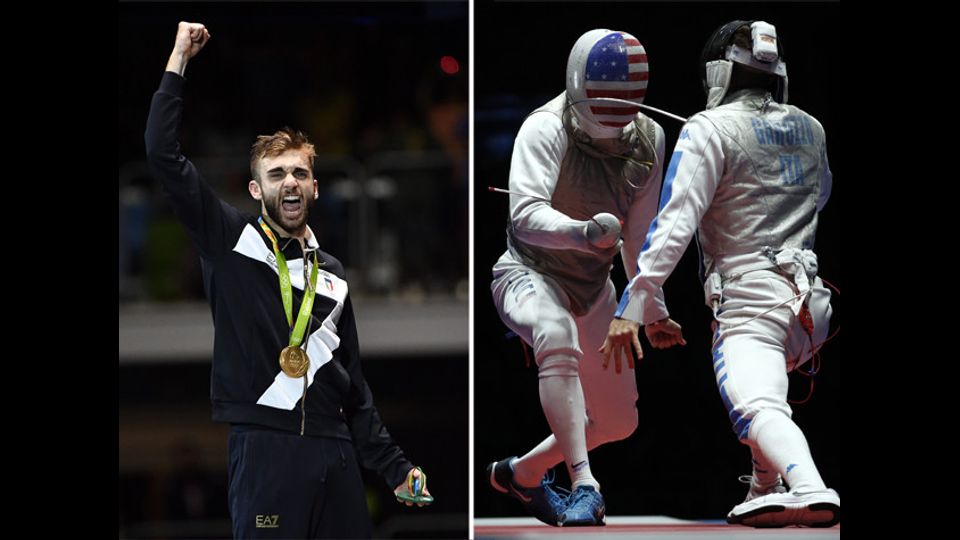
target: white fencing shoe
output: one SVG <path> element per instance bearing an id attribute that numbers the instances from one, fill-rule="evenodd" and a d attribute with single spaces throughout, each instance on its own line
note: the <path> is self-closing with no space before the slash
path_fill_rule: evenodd
<path id="1" fill-rule="evenodd" d="M 772 493 L 751 499 L 749 493 L 746 501 L 734 507 L 727 517 L 727 523 L 740 524 L 756 527 L 780 527 L 789 526 L 830 527 L 840 522 L 840 500 L 838 494 L 832 488 L 827 490 L 804 493 L 792 492 Z"/>
<path id="2" fill-rule="evenodd" d="M 739 482 L 750 485 L 750 488 L 744 502 L 747 502 L 762 496 L 775 493 L 784 493 L 788 491 L 784 485 L 781 478 L 777 475 L 777 483 L 771 485 L 767 487 L 759 486 L 756 482 L 754 477 L 750 475 L 739 476 Z"/>

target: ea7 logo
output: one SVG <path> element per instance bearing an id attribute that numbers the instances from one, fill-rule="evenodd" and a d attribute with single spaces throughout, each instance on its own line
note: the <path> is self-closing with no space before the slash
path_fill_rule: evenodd
<path id="1" fill-rule="evenodd" d="M 256 528 L 278 528 L 279 515 L 256 515 Z"/>

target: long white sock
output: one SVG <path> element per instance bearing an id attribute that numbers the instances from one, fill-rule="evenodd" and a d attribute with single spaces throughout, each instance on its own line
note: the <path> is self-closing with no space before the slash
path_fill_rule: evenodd
<path id="1" fill-rule="evenodd" d="M 755 446 L 751 446 L 752 458 L 752 473 L 754 485 L 761 489 L 770 487 L 778 483 L 780 475 L 760 449 Z"/>
<path id="2" fill-rule="evenodd" d="M 527 453 L 514 462 L 514 481 L 522 487 L 536 487 L 544 475 L 552 467 L 564 460 L 554 435 L 550 435 Z"/>
<path id="3" fill-rule="evenodd" d="M 564 460 L 564 457 L 559 447 L 557 440 L 554 435 L 550 435 L 527 453 L 514 462 L 515 466 L 514 477 L 515 482 L 524 487 L 536 487 L 548 470 Z M 592 429 L 593 424 L 587 418 L 586 437 L 586 444 L 588 452 L 609 440 L 600 436 L 596 429 Z"/>
<path id="4" fill-rule="evenodd" d="M 587 453 L 585 427 L 586 420 L 584 399 L 578 373 L 578 359 L 571 355 L 553 355 L 540 360 L 539 385 L 541 404 L 548 422 L 564 457 L 574 489 L 582 485 L 590 485 L 599 490 L 599 485 L 591 473 Z"/>
<path id="5" fill-rule="evenodd" d="M 800 429 L 789 417 L 779 411 L 763 410 L 754 417 L 751 428 L 751 436 L 774 469 L 780 473 L 792 492 L 808 492 L 825 490 L 826 487 L 814 463 L 805 437 Z"/>
<path id="6" fill-rule="evenodd" d="M 572 485 L 571 489 L 574 490 L 581 486 L 592 486 L 596 491 L 600 491 L 600 487 L 598 481 L 593 477 L 588 460 L 583 460 L 572 465 L 568 462 L 567 466 L 572 480 Z"/>

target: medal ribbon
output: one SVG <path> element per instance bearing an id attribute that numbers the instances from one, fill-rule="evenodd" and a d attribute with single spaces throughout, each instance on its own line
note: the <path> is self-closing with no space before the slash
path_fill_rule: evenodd
<path id="1" fill-rule="evenodd" d="M 279 247 L 275 235 L 260 217 L 258 222 L 264 232 L 271 241 L 278 265 L 279 282 L 284 309 L 288 323 L 291 327 L 289 346 L 298 347 L 303 340 L 307 323 L 311 314 L 315 296 L 319 265 L 316 252 L 313 253 L 314 259 L 309 282 L 305 284 L 304 297 L 295 324 L 292 317 L 292 288 L 290 275 L 285 257 Z M 307 258 L 304 256 L 304 264 L 307 264 Z"/>

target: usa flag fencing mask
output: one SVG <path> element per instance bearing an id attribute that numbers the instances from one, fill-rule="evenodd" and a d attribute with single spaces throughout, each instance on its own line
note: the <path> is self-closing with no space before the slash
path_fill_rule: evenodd
<path id="1" fill-rule="evenodd" d="M 567 65 L 566 87 L 568 102 L 571 106 L 580 128 L 593 138 L 618 138 L 624 127 L 632 122 L 640 108 L 629 103 L 642 104 L 647 88 L 649 71 L 645 49 L 635 37 L 628 33 L 604 29 L 595 29 L 587 32 L 580 37 L 572 48 Z"/>

